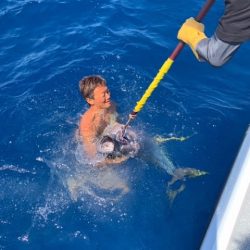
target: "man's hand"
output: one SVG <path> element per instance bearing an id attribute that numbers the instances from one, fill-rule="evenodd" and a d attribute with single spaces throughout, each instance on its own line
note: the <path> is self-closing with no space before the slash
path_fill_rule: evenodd
<path id="1" fill-rule="evenodd" d="M 185 43 L 189 45 L 195 55 L 198 60 L 199 58 L 199 57 L 196 51 L 197 44 L 202 40 L 208 37 L 204 34 L 204 26 L 203 24 L 198 22 L 192 17 L 190 18 L 188 18 L 181 27 L 178 32 L 177 38 Z"/>

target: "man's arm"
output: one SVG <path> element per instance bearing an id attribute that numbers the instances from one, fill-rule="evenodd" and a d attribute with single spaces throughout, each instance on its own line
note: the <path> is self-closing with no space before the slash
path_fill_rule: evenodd
<path id="1" fill-rule="evenodd" d="M 190 46 L 194 53 L 197 58 L 201 61 L 207 60 L 211 65 L 216 66 L 221 66 L 227 62 L 234 54 L 243 42 L 250 40 L 250 28 L 249 24 L 250 16 L 250 0 L 226 0 L 225 3 L 225 10 L 212 37 L 207 38 L 204 32 L 204 25 L 196 21 L 192 18 L 187 19 L 178 32 L 178 38 Z"/>
<path id="2" fill-rule="evenodd" d="M 231 58 L 240 46 L 241 45 L 240 43 L 236 43 L 232 44 L 224 42 L 218 38 L 216 34 L 215 34 L 210 38 L 204 39 L 200 41 L 197 45 L 196 50 L 198 53 L 201 61 L 204 60 L 208 61 L 210 64 L 216 67 L 222 66 L 224 64 L 229 60 L 231 59 Z"/>
<path id="3" fill-rule="evenodd" d="M 80 133 L 81 138 L 84 146 L 84 149 L 88 156 L 92 158 L 93 156 L 94 158 L 97 152 L 96 145 L 94 142 L 95 136 L 94 138 L 93 134 Z"/>
<path id="4" fill-rule="evenodd" d="M 93 157 L 96 155 L 97 151 L 95 142 L 96 134 L 95 127 L 93 121 L 87 117 L 86 115 L 81 118 L 79 128 L 79 134 L 83 143 L 85 151 L 89 157 Z"/>
<path id="5" fill-rule="evenodd" d="M 182 26 L 178 33 L 178 38 L 184 42 L 189 45 L 196 57 L 200 61 L 208 61 L 212 65 L 217 67 L 221 66 L 229 60 L 237 50 L 240 47 L 241 43 L 231 42 L 225 42 L 218 38 L 216 32 L 211 38 L 207 38 L 204 32 L 204 25 L 198 22 L 192 18 L 188 18 Z"/>

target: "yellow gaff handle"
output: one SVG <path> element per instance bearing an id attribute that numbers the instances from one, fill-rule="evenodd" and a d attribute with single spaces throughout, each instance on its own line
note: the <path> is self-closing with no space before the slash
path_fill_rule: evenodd
<path id="1" fill-rule="evenodd" d="M 132 116 L 137 114 L 143 107 L 147 101 L 147 100 L 151 95 L 152 93 L 159 84 L 160 82 L 171 67 L 174 61 L 174 60 L 170 58 L 172 55 L 164 62 L 164 63 L 155 77 L 147 89 L 144 94 L 141 98 L 137 103 L 137 104 L 131 113 L 130 116 L 132 115 Z M 132 119 L 133 118 L 129 117 L 129 119 L 125 125 L 122 132 L 122 136 L 124 136 L 126 130 L 129 124 Z"/>
<path id="2" fill-rule="evenodd" d="M 143 107 L 147 101 L 147 100 L 151 95 L 152 93 L 159 84 L 160 82 L 171 67 L 174 61 L 170 58 L 168 58 L 164 63 L 155 77 L 147 89 L 144 94 L 141 98 L 137 103 L 137 104 L 133 110 L 134 113 L 138 113 Z"/>
<path id="3" fill-rule="evenodd" d="M 160 69 L 158 73 L 142 97 L 137 103 L 137 104 L 134 109 L 130 114 L 129 120 L 128 121 L 125 126 L 124 131 L 125 131 L 129 124 L 132 119 L 134 119 L 138 112 L 142 109 L 145 104 L 147 100 L 151 95 L 152 93 L 164 76 L 169 70 L 177 56 L 179 55 L 185 44 L 181 41 L 177 44 L 177 45 L 172 53 L 169 57 L 164 63 Z M 195 20 L 200 22 L 204 17 L 207 13 L 215 1 L 216 0 L 207 0 L 207 1 L 200 11 L 198 15 L 196 16 Z"/>
<path id="4" fill-rule="evenodd" d="M 160 69 L 158 73 L 152 82 L 147 89 L 142 97 L 137 103 L 137 104 L 134 109 L 130 114 L 129 119 L 125 125 L 122 133 L 123 137 L 128 126 L 131 120 L 134 119 L 138 112 L 142 109 L 145 104 L 147 100 L 151 95 L 152 93 L 159 84 L 159 83 L 167 72 L 168 72 L 177 56 L 179 55 L 185 44 L 181 41 L 180 41 L 172 53 L 169 57 L 164 63 Z M 203 7 L 198 14 L 195 19 L 197 21 L 201 21 L 209 10 L 215 1 L 216 0 L 207 0 L 206 4 Z"/>

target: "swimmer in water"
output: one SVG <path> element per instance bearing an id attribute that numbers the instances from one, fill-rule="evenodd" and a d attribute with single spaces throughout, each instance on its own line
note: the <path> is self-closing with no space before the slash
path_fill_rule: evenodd
<path id="1" fill-rule="evenodd" d="M 127 129 L 124 135 L 122 135 L 124 126 L 116 121 L 117 115 L 115 106 L 113 102 L 111 102 L 110 95 L 106 82 L 101 76 L 87 76 L 80 81 L 80 92 L 89 105 L 89 109 L 85 112 L 81 118 L 79 128 L 79 134 L 81 138 L 88 157 L 96 160 L 96 166 L 101 166 L 109 164 L 118 164 L 132 157 L 138 156 L 147 162 L 150 162 L 166 170 L 168 174 L 172 176 L 172 180 L 168 183 L 171 185 L 177 181 L 185 178 L 186 177 L 193 177 L 202 175 L 207 173 L 202 171 L 191 168 L 176 168 L 170 160 L 166 153 L 151 139 L 147 137 L 141 138 L 139 139 L 135 132 L 130 128 Z"/>
<path id="2" fill-rule="evenodd" d="M 165 170 L 172 178 L 168 183 L 167 188 L 167 194 L 171 205 L 177 194 L 183 191 L 185 187 L 183 183 L 178 189 L 172 189 L 171 187 L 176 181 L 203 175 L 208 173 L 192 168 L 176 168 L 167 155 L 167 153 L 149 137 L 145 136 L 138 138 L 137 134 L 129 127 L 126 130 L 124 135 L 123 132 L 124 125 L 117 122 L 117 115 L 115 106 L 113 102 L 111 102 L 110 95 L 106 82 L 101 76 L 87 76 L 81 80 L 79 85 L 81 94 L 89 105 L 89 109 L 82 115 L 79 126 L 79 134 L 83 144 L 87 156 L 92 164 L 98 167 L 105 166 L 109 164 L 119 164 L 130 158 L 137 156 L 146 162 L 149 162 Z"/>
<path id="3" fill-rule="evenodd" d="M 98 153 L 98 149 L 97 147 L 100 140 L 106 140 L 102 147 L 111 147 L 111 142 L 103 138 L 103 132 L 108 126 L 116 123 L 117 115 L 115 104 L 111 101 L 110 97 L 110 92 L 107 86 L 106 81 L 102 77 L 97 75 L 84 77 L 79 83 L 80 91 L 83 97 L 89 105 L 89 109 L 83 114 L 80 120 L 79 129 L 79 134 L 81 139 L 83 143 L 84 149 L 90 160 L 95 159 Z M 121 154 L 119 157 L 111 157 L 109 153 L 109 157 L 103 159 L 102 164 L 99 160 L 98 166 L 109 164 L 118 164 L 128 159 L 130 156 Z"/>

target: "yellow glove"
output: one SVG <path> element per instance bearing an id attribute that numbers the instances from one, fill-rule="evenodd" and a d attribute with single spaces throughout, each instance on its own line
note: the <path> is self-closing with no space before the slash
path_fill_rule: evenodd
<path id="1" fill-rule="evenodd" d="M 188 19 L 187 19 L 178 32 L 177 38 L 182 41 L 189 45 L 190 49 L 191 48 L 197 59 L 199 59 L 199 57 L 196 51 L 197 44 L 202 40 L 208 37 L 204 34 L 204 26 L 203 24 L 196 21 L 192 17 Z"/>

